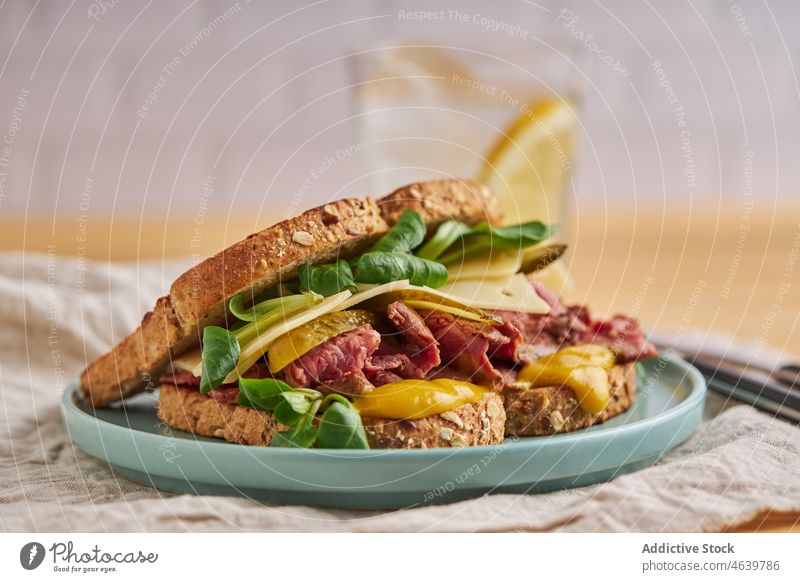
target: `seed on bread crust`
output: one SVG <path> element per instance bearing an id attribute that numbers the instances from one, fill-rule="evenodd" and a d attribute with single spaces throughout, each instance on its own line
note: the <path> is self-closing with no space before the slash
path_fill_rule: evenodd
<path id="1" fill-rule="evenodd" d="M 295 231 L 292 237 L 293 241 L 304 246 L 310 246 L 314 244 L 314 239 L 312 235 L 305 231 Z"/>

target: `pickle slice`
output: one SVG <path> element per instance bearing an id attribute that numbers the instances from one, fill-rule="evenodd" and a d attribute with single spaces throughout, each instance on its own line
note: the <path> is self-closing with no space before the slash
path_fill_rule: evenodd
<path id="1" fill-rule="evenodd" d="M 462 308 L 454 307 L 440 303 L 423 300 L 409 299 L 404 302 L 411 307 L 418 309 L 422 309 L 445 312 L 460 318 L 483 323 L 493 323 L 493 321 L 476 313 L 474 310 L 470 311 Z"/>
<path id="2" fill-rule="evenodd" d="M 364 324 L 375 324 L 378 318 L 368 310 L 356 310 L 342 311 L 325 314 L 314 320 L 298 327 L 277 338 L 268 348 L 268 359 L 271 372 L 276 373 L 317 346 L 340 334 L 350 331 Z"/>

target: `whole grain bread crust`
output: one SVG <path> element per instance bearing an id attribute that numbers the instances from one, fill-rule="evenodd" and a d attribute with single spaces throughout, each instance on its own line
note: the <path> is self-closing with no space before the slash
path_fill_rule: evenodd
<path id="1" fill-rule="evenodd" d="M 443 222 L 452 219 L 472 224 L 485 219 L 493 224 L 501 224 L 503 217 L 502 207 L 499 200 L 486 185 L 470 180 L 450 179 L 413 183 L 399 189 L 379 200 L 378 204 L 382 216 L 389 225 L 394 225 L 405 210 L 410 209 L 417 211 L 426 223 L 430 232 Z"/>
<path id="2" fill-rule="evenodd" d="M 171 428 L 190 432 L 196 435 L 221 438 L 234 443 L 263 446 L 269 445 L 275 432 L 287 429 L 276 421 L 272 413 L 258 411 L 235 404 L 220 403 L 210 397 L 203 395 L 196 388 L 178 387 L 166 383 L 160 388 L 158 414 L 159 419 Z"/>
<path id="3" fill-rule="evenodd" d="M 399 420 L 368 417 L 361 417 L 371 448 L 427 448 L 458 447 L 499 444 L 503 442 L 506 416 L 501 395 L 492 391 L 484 399 L 477 402 L 465 404 L 455 409 L 420 419 L 410 420 Z"/>
<path id="4" fill-rule="evenodd" d="M 499 394 L 491 393 L 482 401 L 463 405 L 453 410 L 417 420 L 393 420 L 364 417 L 362 421 L 365 427 L 369 443 L 372 448 L 417 448 L 454 447 L 498 444 L 503 441 L 505 418 L 502 399 Z M 222 438 L 233 443 L 261 446 L 270 445 L 274 432 L 287 429 L 276 421 L 271 413 L 258 411 L 235 404 L 223 404 L 210 397 L 201 394 L 195 389 L 165 384 L 160 388 L 158 418 L 171 428 L 190 432 L 196 435 Z"/>
<path id="5" fill-rule="evenodd" d="M 457 180 L 440 180 L 414 184 L 401 188 L 377 202 L 371 199 L 344 199 L 320 206 L 254 234 L 196 265 L 178 278 L 171 286 L 169 295 L 159 299 L 152 311 L 147 313 L 139 327 L 107 353 L 90 364 L 81 375 L 81 386 L 84 396 L 98 408 L 153 386 L 152 379 L 158 377 L 173 358 L 198 345 L 204 326 L 224 323 L 226 315 L 226 302 L 232 295 L 246 290 L 255 293 L 295 276 L 300 265 L 309 262 L 319 263 L 353 256 L 364 250 L 387 231 L 407 208 L 417 209 L 431 229 L 450 217 L 473 224 L 484 219 L 496 224 L 502 220 L 502 211 L 497 200 L 486 187 L 471 181 Z"/>
<path id="6" fill-rule="evenodd" d="M 557 386 L 523 389 L 510 386 L 505 387 L 502 392 L 506 413 L 505 436 L 542 436 L 573 431 L 603 422 L 629 409 L 634 401 L 636 389 L 636 376 L 634 364 L 615 365 L 608 371 L 610 394 L 610 401 L 604 410 L 598 414 L 591 414 L 581 409 L 576 396 L 572 389 L 565 386 Z"/>

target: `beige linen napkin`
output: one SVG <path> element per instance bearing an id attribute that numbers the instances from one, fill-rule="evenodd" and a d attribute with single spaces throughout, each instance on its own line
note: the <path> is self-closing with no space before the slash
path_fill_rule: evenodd
<path id="1" fill-rule="evenodd" d="M 743 406 L 734 406 L 706 421 L 694 437 L 668 454 L 655 466 L 600 485 L 539 495 L 496 495 L 450 505 L 389 512 L 328 510 L 304 507 L 269 507 L 245 499 L 165 494 L 115 476 L 101 463 L 75 449 L 62 428 L 59 413 L 60 395 L 67 383 L 86 364 L 135 327 L 140 318 L 187 263 L 115 264 L 80 263 L 56 256 L 0 254 L 0 452 L 0 531 L 593 531 L 712 531 L 747 520 L 766 509 L 800 511 L 800 429 Z"/>

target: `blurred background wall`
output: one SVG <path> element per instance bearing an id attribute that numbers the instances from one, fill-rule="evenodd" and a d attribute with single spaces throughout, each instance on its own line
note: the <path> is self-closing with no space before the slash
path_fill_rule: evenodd
<path id="1" fill-rule="evenodd" d="M 793 61 L 800 55 L 799 3 L 720 0 L 653 2 L 566 0 L 487 2 L 398 1 L 364 2 L 354 0 L 305 2 L 75 0 L 70 2 L 8 0 L 0 5 L 0 136 L 6 137 L 0 155 L 0 215 L 16 234 L 25 222 L 89 219 L 244 215 L 257 221 L 344 195 L 378 194 L 364 176 L 366 159 L 359 151 L 334 164 L 303 188 L 311 170 L 342 149 L 362 143 L 354 120 L 351 55 L 365 46 L 417 41 L 520 50 L 544 35 L 584 45 L 581 153 L 577 166 L 576 197 L 579 207 L 658 209 L 741 206 L 742 194 L 750 184 L 756 205 L 772 207 L 797 198 L 800 184 L 800 88 Z M 412 15 L 417 10 L 442 10 L 443 16 L 425 20 Z M 682 107 L 685 126 L 680 126 L 675 107 Z M 492 31 L 487 19 L 506 25 Z"/>

